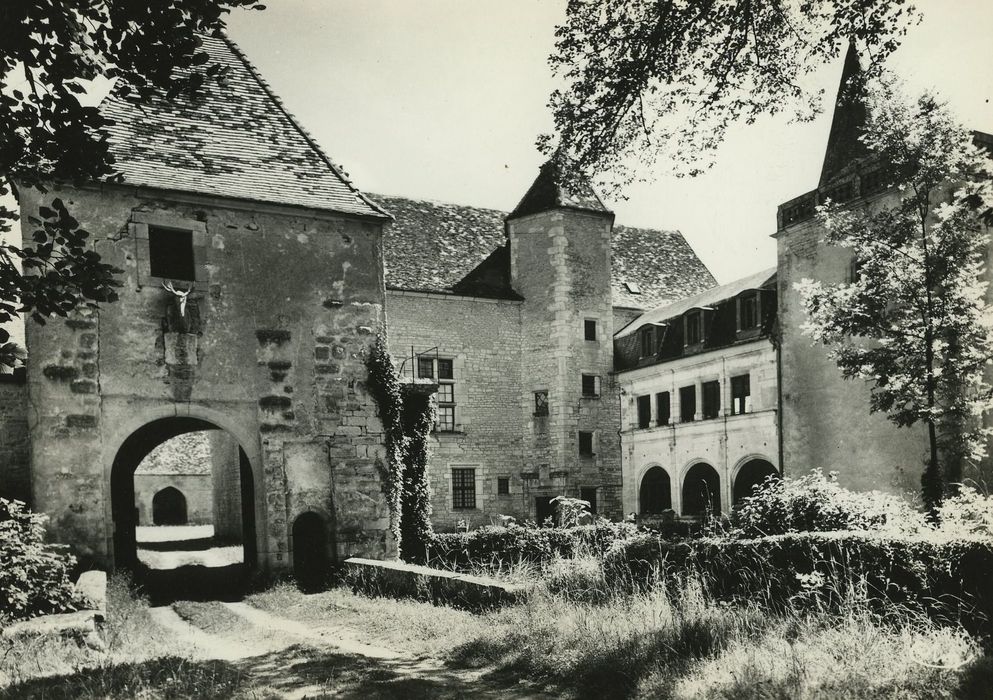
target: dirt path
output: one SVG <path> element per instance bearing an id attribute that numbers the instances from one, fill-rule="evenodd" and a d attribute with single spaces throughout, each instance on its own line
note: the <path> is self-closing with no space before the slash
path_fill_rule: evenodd
<path id="1" fill-rule="evenodd" d="M 367 644 L 358 640 L 354 632 L 346 627 L 330 625 L 312 626 L 258 609 L 244 602 L 228 603 L 207 603 L 207 613 L 200 620 L 218 620 L 209 631 L 180 615 L 172 606 L 151 609 L 153 619 L 189 648 L 193 658 L 227 660 L 243 670 L 264 697 L 299 698 L 445 698 L 548 698 L 552 696 L 531 687 L 501 681 L 488 677 L 485 671 L 468 671 L 450 668 L 437 658 L 419 658 L 404 651 Z"/>

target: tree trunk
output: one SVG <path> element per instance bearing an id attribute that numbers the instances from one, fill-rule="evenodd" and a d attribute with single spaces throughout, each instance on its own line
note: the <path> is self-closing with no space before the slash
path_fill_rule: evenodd
<path id="1" fill-rule="evenodd" d="M 943 496 L 942 481 L 939 466 L 937 434 L 933 419 L 927 420 L 930 453 L 928 463 L 921 479 L 923 500 L 929 517 L 934 523 L 938 522 L 938 508 Z"/>

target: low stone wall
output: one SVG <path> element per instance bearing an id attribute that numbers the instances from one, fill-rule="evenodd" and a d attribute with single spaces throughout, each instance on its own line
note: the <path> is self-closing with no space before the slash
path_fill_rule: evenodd
<path id="1" fill-rule="evenodd" d="M 513 603 L 524 599 L 528 595 L 525 587 L 506 583 L 495 580 L 394 561 L 384 561 L 359 558 L 348 558 L 344 563 L 346 578 L 354 590 L 372 595 L 410 598 L 471 609 L 484 609 Z"/>

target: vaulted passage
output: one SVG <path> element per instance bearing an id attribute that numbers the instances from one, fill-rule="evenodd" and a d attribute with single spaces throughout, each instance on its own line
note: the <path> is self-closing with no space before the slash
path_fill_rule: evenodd
<path id="1" fill-rule="evenodd" d="M 655 515 L 672 508 L 671 489 L 671 483 L 669 475 L 663 468 L 657 466 L 649 469 L 642 479 L 639 497 L 640 511 L 641 515 Z"/>
<path id="2" fill-rule="evenodd" d="M 779 477 L 779 473 L 771 463 L 763 459 L 753 459 L 742 466 L 738 472 L 733 485 L 733 504 L 737 505 L 742 499 L 752 495 L 755 488 L 770 477 Z"/>
<path id="3" fill-rule="evenodd" d="M 170 486 L 158 491 L 153 497 L 152 504 L 154 525 L 186 525 L 188 521 L 187 501 L 183 493 L 176 488 Z"/>
<path id="4" fill-rule="evenodd" d="M 713 467 L 706 463 L 699 463 L 692 466 L 684 477 L 682 489 L 682 515 L 689 516 L 703 516 L 709 508 L 710 512 L 718 515 L 721 511 L 720 484 L 720 476 Z"/>
<path id="5" fill-rule="evenodd" d="M 214 424 L 200 419 L 175 417 L 152 421 L 131 434 L 121 446 L 112 466 L 111 483 L 115 567 L 133 570 L 137 579 L 146 584 L 153 599 L 225 597 L 227 591 L 242 584 L 256 562 L 255 493 L 252 468 L 244 451 L 234 438 Z"/>
<path id="6" fill-rule="evenodd" d="M 292 535 L 294 574 L 300 589 L 310 592 L 321 590 L 326 586 L 332 558 L 329 543 L 327 525 L 323 517 L 313 512 L 306 512 L 297 517 L 293 524 Z"/>

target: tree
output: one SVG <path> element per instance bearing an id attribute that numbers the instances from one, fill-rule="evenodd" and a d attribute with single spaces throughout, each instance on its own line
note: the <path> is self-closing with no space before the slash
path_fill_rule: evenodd
<path id="1" fill-rule="evenodd" d="M 99 77 L 116 80 L 118 93 L 146 96 L 160 90 L 172 95 L 195 92 L 207 80 L 218 79 L 224 71 L 209 63 L 198 35 L 222 30 L 225 14 L 233 7 L 264 8 L 254 0 L 145 0 L 141 2 L 119 2 L 112 0 L 2 0 L 0 12 L 0 198 L 18 194 L 18 187 L 33 187 L 45 191 L 46 182 L 72 183 L 114 179 L 113 159 L 108 150 L 105 128 L 110 125 L 97 108 L 81 101 L 91 81 Z M 0 324 L 10 321 L 20 311 L 40 322 L 53 315 L 64 316 L 77 308 L 115 300 L 116 269 L 102 262 L 88 240 L 89 236 L 59 199 L 37 212 L 24 212 L 33 227 L 28 244 L 16 247 L 7 237 L 19 215 L 0 201 Z M 6 331 L 0 328 L 0 366 L 12 366 L 19 354 Z"/>
<path id="2" fill-rule="evenodd" d="M 803 76 L 836 57 L 849 41 L 856 41 L 875 66 L 897 47 L 906 28 L 920 17 L 914 8 L 899 0 L 569 0 L 565 24 L 558 29 L 556 47 L 549 63 L 565 84 L 550 99 L 557 136 L 540 136 L 539 145 L 545 152 L 564 151 L 587 176 L 611 171 L 614 189 L 633 179 L 630 161 L 649 165 L 666 155 L 677 172 L 695 174 L 706 164 L 704 156 L 720 145 L 729 126 L 739 119 L 751 124 L 758 116 L 793 109 L 795 118 L 806 121 L 818 113 L 821 94 L 803 85 Z"/>
<path id="3" fill-rule="evenodd" d="M 922 479 L 923 501 L 933 516 L 943 496 L 943 483 L 960 482 L 963 462 L 981 459 L 989 433 L 982 420 L 993 406 L 993 393 L 986 377 L 993 353 L 985 263 L 990 243 L 990 209 L 993 204 L 993 165 L 988 154 L 976 145 L 974 136 L 956 124 L 946 107 L 929 94 L 912 101 L 902 97 L 892 80 L 884 80 L 869 91 L 867 123 L 861 138 L 897 190 L 898 202 L 879 211 L 867 206 L 845 207 L 830 202 L 818 210 L 827 243 L 851 249 L 854 273 L 850 283 L 828 285 L 807 279 L 796 285 L 809 318 L 803 330 L 827 346 L 845 378 L 872 382 L 870 412 L 884 412 L 897 426 L 926 425 L 930 452 Z"/>

